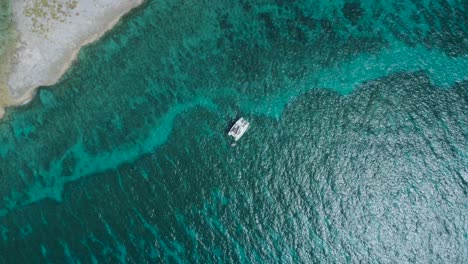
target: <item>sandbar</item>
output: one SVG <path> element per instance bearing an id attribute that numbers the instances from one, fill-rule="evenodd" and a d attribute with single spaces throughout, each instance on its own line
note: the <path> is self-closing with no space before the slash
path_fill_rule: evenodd
<path id="1" fill-rule="evenodd" d="M 0 92 L 0 117 L 2 117 L 5 107 L 27 103 L 33 98 L 36 88 L 40 86 L 47 86 L 55 84 L 65 72 L 76 58 L 81 47 L 95 41 L 116 24 L 122 16 L 134 8 L 142 4 L 145 0 L 57 0 L 53 1 L 31 0 L 13 0 L 12 13 L 15 26 L 17 39 L 8 63 L 8 74 L 4 90 Z"/>

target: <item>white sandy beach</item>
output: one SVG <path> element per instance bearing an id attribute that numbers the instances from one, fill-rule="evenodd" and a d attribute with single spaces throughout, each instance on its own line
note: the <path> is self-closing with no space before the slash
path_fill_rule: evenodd
<path id="1" fill-rule="evenodd" d="M 37 87 L 51 85 L 57 82 L 76 57 L 81 47 L 100 38 L 107 30 L 111 28 L 119 21 L 121 17 L 135 7 L 141 4 L 145 0 L 57 0 L 58 7 L 54 9 L 48 6 L 39 10 L 33 6 L 33 0 L 14 0 L 13 7 L 13 12 L 18 38 L 16 50 L 10 65 L 10 74 L 7 82 L 9 98 L 9 105 L 17 105 L 26 103 L 31 100 Z M 4 106 L 0 106 L 0 117 L 2 115 Z M 46 15 L 39 15 L 42 11 L 50 12 Z"/>

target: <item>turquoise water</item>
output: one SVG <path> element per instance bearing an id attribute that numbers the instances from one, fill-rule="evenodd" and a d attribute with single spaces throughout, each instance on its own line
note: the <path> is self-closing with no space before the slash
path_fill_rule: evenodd
<path id="1" fill-rule="evenodd" d="M 99 41 L 83 49 L 78 60 L 57 85 L 41 89 L 32 104 L 10 111 L 0 127 L 0 263 L 70 262 L 75 263 L 230 262 L 279 263 L 407 263 L 466 263 L 468 256 L 467 226 L 468 132 L 468 1 L 371 1 L 367 3 L 335 1 L 183 1 L 169 0 L 148 2 L 124 18 L 118 26 Z M 245 116 L 253 125 L 235 148 L 224 133 L 231 123 L 239 116 Z"/>

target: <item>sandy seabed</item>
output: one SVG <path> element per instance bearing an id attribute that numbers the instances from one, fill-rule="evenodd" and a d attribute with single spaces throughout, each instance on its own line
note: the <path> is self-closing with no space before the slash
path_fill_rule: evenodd
<path id="1" fill-rule="evenodd" d="M 144 2 L 144 0 L 82 0 L 76 1 L 76 5 L 66 11 L 65 15 L 59 19 L 52 19 L 52 16 L 38 17 L 27 10 L 31 7 L 31 0 L 14 0 L 12 12 L 18 36 L 16 48 L 9 64 L 9 75 L 7 79 L 7 90 L 0 94 L 7 97 L 0 101 L 0 117 L 4 116 L 4 107 L 24 104 L 30 101 L 34 96 L 36 88 L 40 86 L 47 86 L 55 84 L 75 60 L 81 47 L 97 40 L 117 23 L 123 15 Z M 68 1 L 64 0 L 57 0 L 65 6 Z"/>

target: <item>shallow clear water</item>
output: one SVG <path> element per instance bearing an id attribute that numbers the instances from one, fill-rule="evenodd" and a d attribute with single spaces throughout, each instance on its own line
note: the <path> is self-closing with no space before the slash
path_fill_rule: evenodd
<path id="1" fill-rule="evenodd" d="M 7 0 L 0 0 L 0 58 L 3 57 L 4 51 L 5 53 L 5 48 L 11 40 L 12 39 L 13 31 L 12 10 L 11 1 Z"/>
<path id="2" fill-rule="evenodd" d="M 0 0 L 0 106 L 3 106 L 7 104 L 8 98 L 4 93 L 6 90 L 6 84 L 9 71 L 9 61 L 14 51 L 16 40 L 16 30 L 15 32 L 12 16 L 12 5 L 10 0 Z"/>
<path id="3" fill-rule="evenodd" d="M 80 53 L 79 59 L 56 86 L 41 90 L 32 104 L 9 112 L 7 120 L 0 124 L 0 260 L 7 263 L 68 262 L 118 262 L 141 263 L 159 261 L 188 262 L 320 262 L 324 263 L 373 262 L 463 263 L 467 261 L 468 99 L 468 3 L 464 1 L 369 1 L 365 3 L 334 1 L 170 1 L 149 1 L 126 18 L 112 32 Z M 224 133 L 231 123 L 239 116 L 245 116 L 253 125 L 235 148 Z"/>

